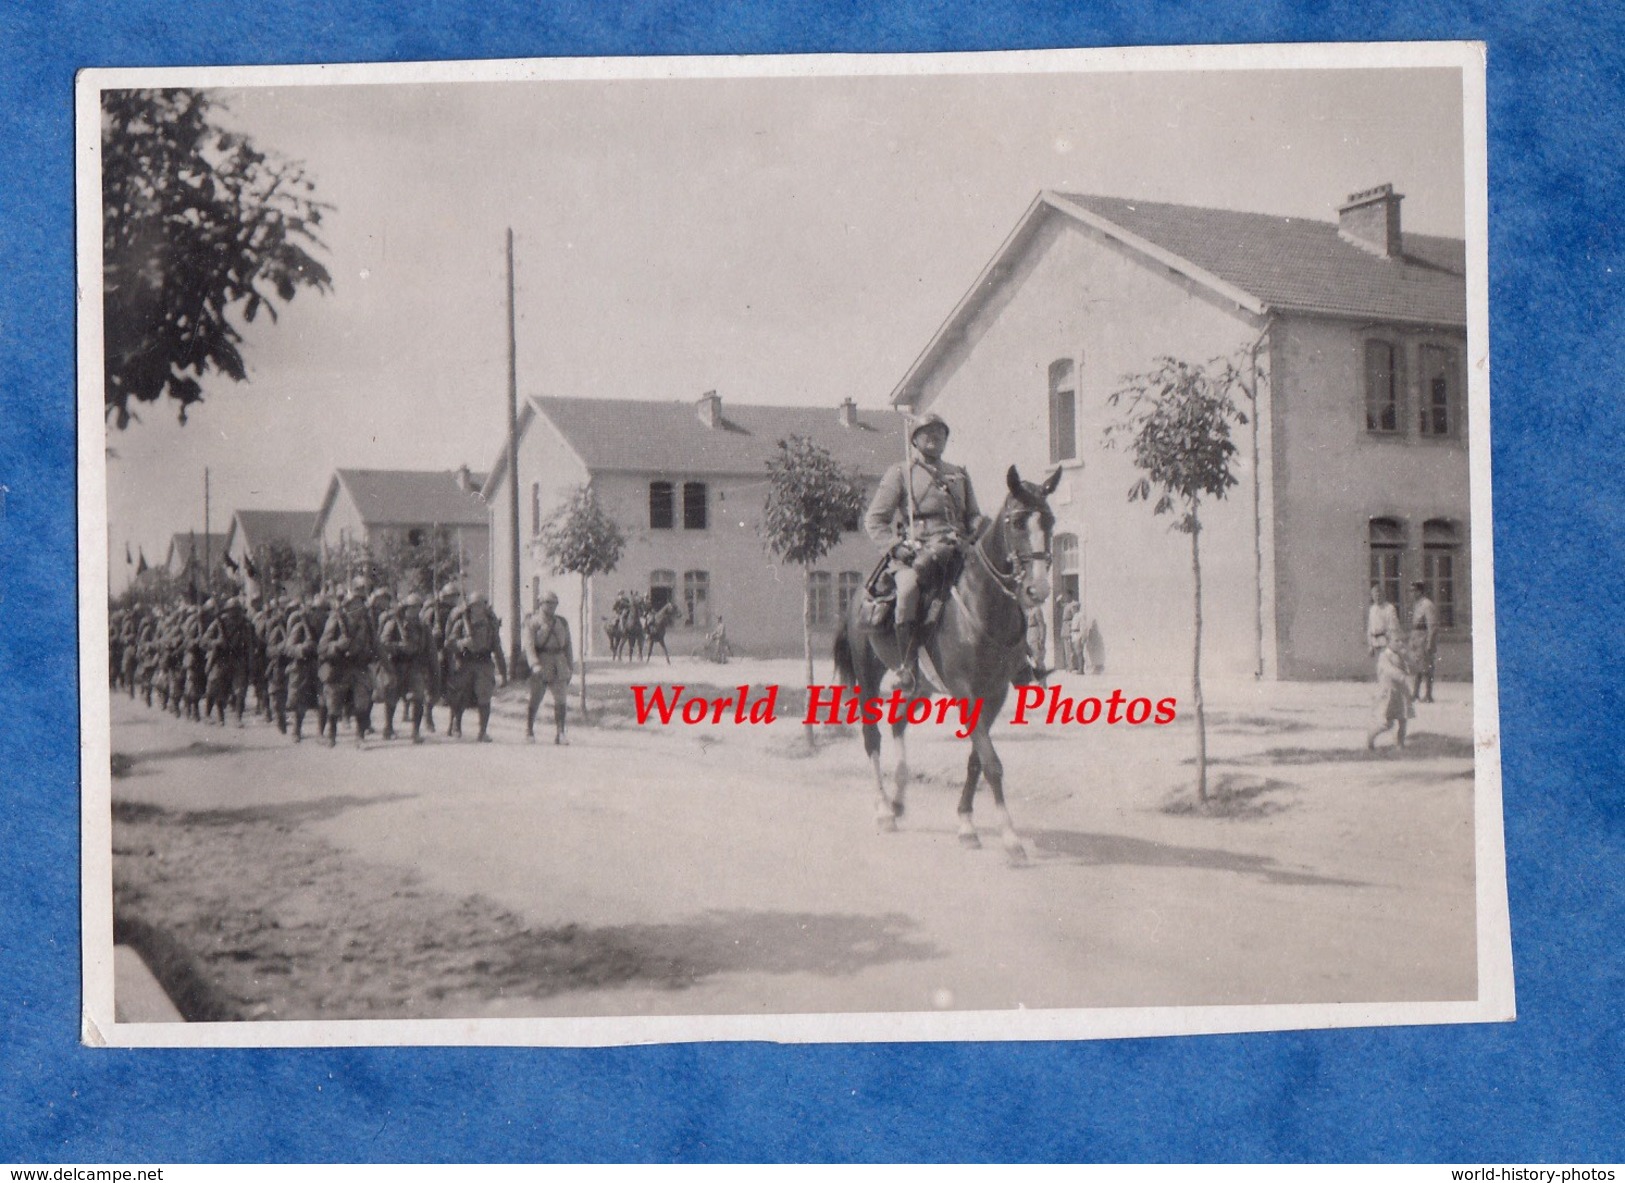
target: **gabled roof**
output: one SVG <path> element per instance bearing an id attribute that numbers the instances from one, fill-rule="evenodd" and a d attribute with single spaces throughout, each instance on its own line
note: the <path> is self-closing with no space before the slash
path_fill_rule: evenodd
<path id="1" fill-rule="evenodd" d="M 308 548 L 312 540 L 318 514 L 310 511 L 270 510 L 240 510 L 234 514 L 231 528 L 225 537 L 228 550 L 241 534 L 242 549 L 250 552 L 273 541 L 283 541 L 298 549 Z"/>
<path id="2" fill-rule="evenodd" d="M 762 476 L 779 440 L 801 434 L 828 450 L 840 465 L 866 476 L 879 476 L 902 451 L 903 415 L 891 410 L 859 410 L 851 427 L 841 423 L 839 408 L 823 406 L 776 406 L 721 403 L 721 419 L 715 428 L 702 423 L 695 402 L 582 398 L 531 397 L 522 411 L 519 426 L 521 439 L 538 415 L 544 416 L 590 472 L 621 472 L 676 475 Z M 483 494 L 491 500 L 505 477 L 507 453 L 504 444 Z"/>
<path id="3" fill-rule="evenodd" d="M 342 488 L 352 500 L 363 522 L 368 526 L 399 525 L 489 526 L 486 504 L 478 494 L 463 491 L 453 471 L 338 469 L 331 480 L 311 532 L 319 534 Z"/>
<path id="4" fill-rule="evenodd" d="M 166 567 L 174 568 L 177 560 L 184 566 L 192 562 L 202 564 L 206 551 L 211 561 L 215 561 L 226 553 L 226 541 L 229 535 L 218 533 L 205 534 L 190 531 L 174 533 L 164 563 Z"/>
<path id="5" fill-rule="evenodd" d="M 894 404 L 912 403 L 920 377 L 1015 270 L 1011 264 L 1030 245 L 1044 221 L 1057 215 L 1091 227 L 1151 265 L 1178 272 L 1255 317 L 1285 312 L 1352 318 L 1381 322 L 1465 328 L 1466 318 L 1465 243 L 1459 239 L 1404 233 L 1402 255 L 1388 259 L 1342 238 L 1337 223 L 1094 195 L 1041 192 L 974 284 L 892 392 Z"/>

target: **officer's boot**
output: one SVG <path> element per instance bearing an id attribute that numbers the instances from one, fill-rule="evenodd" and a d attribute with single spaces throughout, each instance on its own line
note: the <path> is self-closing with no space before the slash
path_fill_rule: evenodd
<path id="1" fill-rule="evenodd" d="M 424 742 L 421 733 L 421 726 L 424 714 L 424 708 L 423 704 L 415 702 L 411 705 L 411 740 L 413 744 L 420 744 Z"/>
<path id="2" fill-rule="evenodd" d="M 535 742 L 535 721 L 540 703 L 539 696 L 533 696 L 528 705 L 525 737 L 528 742 Z"/>
<path id="3" fill-rule="evenodd" d="M 337 735 L 339 727 L 339 719 L 337 713 L 329 713 L 327 724 L 327 745 L 331 748 L 336 747 L 337 741 Z"/>
<path id="4" fill-rule="evenodd" d="M 302 742 L 303 736 L 302 732 L 303 728 L 303 722 L 305 711 L 297 709 L 294 712 L 293 735 L 293 739 L 296 744 Z"/>
<path id="5" fill-rule="evenodd" d="M 479 730 L 477 736 L 477 742 L 492 742 L 488 734 L 488 726 L 491 713 L 491 705 L 482 702 L 478 707 Z"/>
<path id="6" fill-rule="evenodd" d="M 371 709 L 368 707 L 364 709 L 358 709 L 355 714 L 356 732 L 356 738 L 357 746 L 362 746 L 368 733 L 371 729 Z"/>
<path id="7" fill-rule="evenodd" d="M 436 728 L 434 720 L 434 703 L 431 701 L 423 705 L 423 719 L 426 730 L 432 734 L 436 732 Z"/>
<path id="8" fill-rule="evenodd" d="M 396 738 L 394 727 L 394 705 L 392 701 L 386 700 L 384 704 L 384 724 L 382 734 L 384 740 L 389 741 Z"/>
<path id="9" fill-rule="evenodd" d="M 461 738 L 461 724 L 462 708 L 448 708 L 450 716 L 447 729 L 447 738 Z"/>
<path id="10" fill-rule="evenodd" d="M 556 702 L 554 709 L 555 725 L 556 729 L 555 738 L 555 745 L 566 745 L 568 741 L 565 734 L 566 712 L 566 705 L 562 702 Z"/>
<path id="11" fill-rule="evenodd" d="M 915 692 L 918 679 L 918 671 L 917 667 L 919 640 L 915 621 L 897 621 L 895 631 L 898 644 L 902 655 L 898 676 L 898 686 L 906 694 L 912 696 Z"/>
<path id="12" fill-rule="evenodd" d="M 325 703 L 318 702 L 317 711 L 318 730 L 319 734 L 326 734 L 328 725 L 328 713 Z"/>

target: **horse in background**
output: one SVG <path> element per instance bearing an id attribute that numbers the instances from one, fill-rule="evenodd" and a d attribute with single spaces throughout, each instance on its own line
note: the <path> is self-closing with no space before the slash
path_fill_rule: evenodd
<path id="1" fill-rule="evenodd" d="M 674 602 L 668 601 L 644 620 L 644 660 L 646 664 L 652 657 L 653 648 L 658 644 L 665 655 L 667 663 L 672 663 L 665 639 L 667 630 L 680 614 Z"/>
<path id="2" fill-rule="evenodd" d="M 982 701 L 982 709 L 972 734 L 964 785 L 958 804 L 958 837 L 965 848 L 981 847 L 973 819 L 974 794 L 980 779 L 985 775 L 1000 819 L 1002 843 L 1012 863 L 1026 863 L 1028 855 L 1005 804 L 1002 764 L 989 734 L 1014 681 L 1034 677 L 1026 649 L 1026 606 L 1045 601 L 1050 593 L 1050 548 L 1055 518 L 1046 501 L 1058 485 L 1062 470 L 1057 467 L 1041 485 L 1023 481 L 1013 464 L 1007 472 L 1008 495 L 998 513 L 967 546 L 937 624 L 920 646 L 949 695 Z M 890 624 L 872 626 L 862 623 L 863 596 L 853 597 L 837 628 L 833 650 L 838 681 L 858 687 L 861 699 L 877 697 L 886 671 L 899 669 L 902 655 Z M 881 763 L 879 726 L 865 721 L 861 733 L 875 776 L 877 825 L 884 831 L 893 831 L 904 812 L 904 795 L 909 779 L 904 720 L 891 727 L 899 746 L 894 795 L 888 795 Z"/>

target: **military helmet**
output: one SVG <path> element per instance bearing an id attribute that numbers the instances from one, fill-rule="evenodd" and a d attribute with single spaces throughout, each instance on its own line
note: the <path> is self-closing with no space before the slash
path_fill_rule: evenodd
<path id="1" fill-rule="evenodd" d="M 453 582 L 449 582 L 442 586 L 438 594 L 438 598 L 442 599 L 455 598 L 459 595 L 459 590 L 457 584 Z"/>
<path id="2" fill-rule="evenodd" d="M 483 591 L 475 590 L 468 597 L 470 604 L 486 603 L 488 598 Z"/>
<path id="3" fill-rule="evenodd" d="M 539 603 L 544 604 L 552 604 L 556 606 L 559 602 L 560 598 L 555 591 L 549 590 L 542 593 Z"/>
<path id="4" fill-rule="evenodd" d="M 923 431 L 933 428 L 940 427 L 945 435 L 949 434 L 950 430 L 947 423 L 940 415 L 933 412 L 926 415 L 914 423 L 909 434 L 911 441 Z"/>
<path id="5" fill-rule="evenodd" d="M 410 592 L 404 598 L 402 602 L 404 606 L 411 607 L 420 607 L 423 602 L 422 596 L 416 592 Z"/>

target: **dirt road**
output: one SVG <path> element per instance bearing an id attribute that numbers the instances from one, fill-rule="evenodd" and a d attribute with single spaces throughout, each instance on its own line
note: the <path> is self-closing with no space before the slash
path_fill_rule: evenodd
<path id="1" fill-rule="evenodd" d="M 1475 995 L 1471 739 L 1467 687 L 1451 686 L 1423 712 L 1406 752 L 1364 749 L 1368 686 L 1215 687 L 1210 746 L 1227 803 L 1211 814 L 1189 810 L 1191 727 L 998 727 L 1015 819 L 1033 856 L 1024 870 L 1006 865 L 985 793 L 978 806 L 987 847 L 964 851 L 953 830 L 965 748 L 942 727 L 919 730 L 909 752 L 917 774 L 900 833 L 876 833 L 867 768 L 857 736 L 829 736 L 811 753 L 793 710 L 774 727 L 635 727 L 621 710 L 572 733 L 572 746 L 524 745 L 512 702 L 494 726 L 498 743 L 294 745 L 264 724 L 219 729 L 181 722 L 118 697 L 113 701 L 115 901 L 120 937 L 136 943 L 189 1018 L 334 1018 L 885 1011 L 1463 999 Z M 730 680 L 802 682 L 789 664 L 727 667 Z M 718 681 L 722 670 L 678 666 L 666 678 Z"/>

